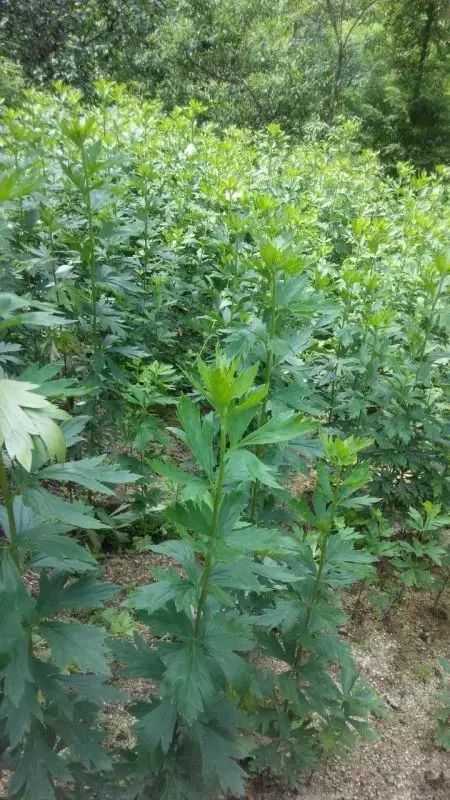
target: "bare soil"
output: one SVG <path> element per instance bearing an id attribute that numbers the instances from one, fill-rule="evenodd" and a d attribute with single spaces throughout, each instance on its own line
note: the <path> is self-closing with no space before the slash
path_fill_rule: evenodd
<path id="1" fill-rule="evenodd" d="M 368 607 L 363 607 L 358 620 L 350 623 L 344 633 L 350 642 L 356 662 L 390 711 L 387 718 L 373 723 L 379 737 L 376 743 L 361 740 L 352 752 L 332 759 L 312 775 L 305 778 L 295 790 L 288 790 L 266 779 L 255 783 L 249 790 L 248 800 L 450 800 L 450 755 L 434 744 L 437 704 L 442 677 L 438 659 L 450 655 L 450 628 L 446 612 L 442 608 L 437 617 L 432 610 L 430 597 L 424 592 L 409 592 L 401 607 L 385 620 Z"/>

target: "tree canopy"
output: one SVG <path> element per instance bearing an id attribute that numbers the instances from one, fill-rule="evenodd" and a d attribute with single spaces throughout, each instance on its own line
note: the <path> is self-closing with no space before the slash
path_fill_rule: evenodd
<path id="1" fill-rule="evenodd" d="M 46 84 L 58 79 L 81 88 L 89 99 L 95 80 L 104 75 L 133 85 L 147 96 L 160 98 L 167 110 L 196 98 L 207 106 L 206 116 L 222 125 L 259 127 L 278 121 L 288 133 L 301 136 L 310 124 L 331 126 L 339 115 L 359 118 L 361 142 L 380 151 L 382 157 L 389 162 L 408 159 L 427 169 L 448 160 L 449 123 L 448 6 L 446 0 L 239 0 L 95 0 L 4 0 L 1 7 L 0 53 L 21 65 L 26 80 Z"/>

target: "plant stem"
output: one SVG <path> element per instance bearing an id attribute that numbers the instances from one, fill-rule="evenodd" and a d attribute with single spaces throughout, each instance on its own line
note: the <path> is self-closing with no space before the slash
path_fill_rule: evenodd
<path id="1" fill-rule="evenodd" d="M 318 591 L 319 593 L 320 582 L 325 564 L 328 540 L 331 534 L 335 512 L 336 512 L 341 484 L 341 468 L 338 468 L 336 478 L 336 485 L 332 504 L 331 513 L 328 530 L 324 531 L 321 536 L 320 545 L 320 556 L 318 569 L 313 590 L 307 609 L 304 627 L 306 631 L 309 624 L 311 614 L 317 599 Z M 292 669 L 294 672 L 297 667 L 303 650 L 301 643 L 298 643 Z"/>
<path id="2" fill-rule="evenodd" d="M 433 604 L 433 608 L 436 608 L 437 605 L 444 592 L 445 591 L 450 580 L 450 566 L 447 570 L 446 575 L 443 582 L 441 587 L 437 593 Z"/>
<path id="3" fill-rule="evenodd" d="M 352 611 L 350 615 L 350 619 L 354 619 L 361 597 L 363 591 L 364 585 L 364 581 L 361 581 L 360 585 L 355 602 L 353 606 Z"/>
<path id="4" fill-rule="evenodd" d="M 4 462 L 2 453 L 0 448 L 0 489 L 2 493 L 7 515 L 8 521 L 10 544 L 10 551 L 13 559 L 18 568 L 20 568 L 20 557 L 17 542 L 17 532 L 13 507 L 13 497 L 9 485 L 6 469 Z"/>
<path id="5" fill-rule="evenodd" d="M 92 208 L 85 150 L 83 144 L 81 147 L 81 154 L 84 177 L 84 197 L 86 208 L 88 222 L 89 242 L 89 260 L 91 276 L 91 303 L 92 325 L 92 332 L 93 350 L 95 355 L 98 346 L 97 337 L 97 283 L 96 270 L 95 247 L 95 237 L 94 233 Z"/>
<path id="6" fill-rule="evenodd" d="M 429 313 L 429 320 L 425 330 L 423 342 L 419 353 L 418 362 L 418 367 L 413 388 L 416 388 L 419 381 L 420 373 L 424 363 L 424 358 L 430 332 L 434 322 L 434 314 L 441 292 L 445 276 L 443 274 L 439 280 Z"/>
<path id="7" fill-rule="evenodd" d="M 266 394 L 262 403 L 261 410 L 258 419 L 258 428 L 262 426 L 266 421 L 267 417 L 267 400 L 270 389 L 273 366 L 273 349 L 272 345 L 276 330 L 277 312 L 276 287 L 276 274 L 273 270 L 271 273 L 270 296 L 271 294 L 270 311 L 269 340 L 268 338 L 266 365 L 264 380 L 264 384 L 266 387 Z M 252 488 L 250 510 L 250 517 L 252 521 L 256 521 L 257 517 L 257 509 L 258 497 L 260 485 L 259 481 L 254 481 Z M 257 450 L 258 457 L 261 457 L 264 448 L 259 447 Z"/>
<path id="8" fill-rule="evenodd" d="M 321 538 L 320 551 L 320 556 L 319 565 L 313 590 L 307 609 L 304 626 L 304 629 L 307 630 L 309 624 L 311 613 L 317 599 L 322 573 L 324 568 L 328 538 L 328 534 L 323 533 Z M 296 649 L 294 661 L 292 667 L 292 671 L 295 672 L 302 654 L 303 650 L 302 644 L 299 642 Z"/>
<path id="9" fill-rule="evenodd" d="M 343 348 L 343 334 L 346 327 L 350 311 L 351 293 L 350 290 L 348 300 L 345 304 L 345 307 L 341 325 L 339 331 L 338 344 L 336 352 L 336 367 L 332 382 L 329 413 L 328 418 L 328 426 L 332 423 L 336 390 L 338 380 L 337 375 L 337 371 Z"/>
<path id="10" fill-rule="evenodd" d="M 219 529 L 219 517 L 223 496 L 223 488 L 225 469 L 225 459 L 227 435 L 227 417 L 226 412 L 220 415 L 220 443 L 218 472 L 213 491 L 213 516 L 212 520 L 210 542 L 213 542 L 217 537 Z M 196 614 L 194 630 L 194 637 L 198 638 L 200 626 L 205 604 L 209 593 L 209 585 L 214 563 L 213 554 L 209 552 L 206 559 L 202 580 L 202 586 Z"/>
<path id="11" fill-rule="evenodd" d="M 148 242 L 148 224 L 149 206 L 148 199 L 149 195 L 148 186 L 146 179 L 145 178 L 144 199 L 144 212 L 145 216 L 144 223 L 144 260 L 143 283 L 143 288 L 145 292 L 147 289 L 148 267 L 148 257 L 149 253 Z"/>
<path id="12" fill-rule="evenodd" d="M 19 207 L 20 225 L 23 232 L 24 226 L 24 215 L 23 198 L 19 196 Z M 20 170 L 19 169 L 18 152 L 15 148 L 14 151 L 14 162 L 16 171 Z"/>
<path id="13" fill-rule="evenodd" d="M 378 341 L 378 330 L 379 329 L 375 328 L 374 337 L 371 356 L 368 364 L 366 369 L 363 386 L 361 392 L 364 401 L 367 397 L 368 393 L 370 389 L 370 374 L 376 361 Z M 356 426 L 356 431 L 355 435 L 358 435 L 361 426 L 362 416 L 363 411 L 361 407 L 359 414 Z"/>

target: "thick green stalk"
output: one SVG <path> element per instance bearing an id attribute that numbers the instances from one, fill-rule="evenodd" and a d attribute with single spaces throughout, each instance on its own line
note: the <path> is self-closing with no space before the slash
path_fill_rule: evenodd
<path id="1" fill-rule="evenodd" d="M 227 434 L 227 417 L 226 412 L 220 416 L 220 438 L 219 461 L 217 476 L 213 490 L 213 514 L 210 538 L 211 542 L 215 540 L 219 531 L 219 518 L 223 497 L 223 489 L 225 469 L 225 461 Z M 202 581 L 202 587 L 196 614 L 194 633 L 195 638 L 198 638 L 200 626 L 205 604 L 209 593 L 211 575 L 214 564 L 213 556 L 210 551 L 206 558 Z"/>
<path id="2" fill-rule="evenodd" d="M 370 388 L 369 381 L 369 376 L 375 362 L 377 354 L 378 338 L 378 329 L 375 329 L 373 345 L 372 350 L 371 357 L 367 366 L 366 371 L 364 382 L 362 390 L 363 398 L 366 396 Z M 362 407 L 359 413 L 357 422 L 355 435 L 358 435 L 361 426 L 362 418 Z"/>
<path id="3" fill-rule="evenodd" d="M 429 319 L 428 324 L 425 330 L 424 337 L 418 359 L 418 367 L 413 389 L 414 387 L 415 389 L 419 381 L 419 378 L 424 362 L 425 353 L 429 338 L 430 332 L 434 323 L 434 315 L 439 298 L 441 293 L 445 275 L 442 275 L 438 283 L 436 291 L 432 303 L 429 314 Z"/>
<path id="4" fill-rule="evenodd" d="M 56 270 L 56 258 L 54 252 L 53 233 L 49 232 L 49 247 L 51 258 L 51 264 L 56 295 L 57 305 L 58 312 L 62 306 L 58 285 Z M 63 353 L 64 369 L 64 377 L 68 378 L 67 358 L 66 351 L 65 348 Z M 60 326 L 60 330 L 62 334 L 62 326 Z"/>
<path id="5" fill-rule="evenodd" d="M 23 198 L 19 196 L 19 210 L 20 222 L 20 226 L 23 232 L 24 226 L 24 213 Z M 14 148 L 14 162 L 16 171 L 20 170 L 19 169 L 18 151 Z"/>
<path id="6" fill-rule="evenodd" d="M 17 532 L 13 507 L 13 497 L 10 490 L 6 468 L 4 462 L 2 453 L 0 448 L 0 490 L 3 496 L 3 500 L 5 505 L 8 521 L 10 545 L 10 549 L 11 555 L 18 568 L 20 568 L 20 558 L 19 549 L 17 543 Z"/>
<path id="7" fill-rule="evenodd" d="M 352 297 L 352 294 L 350 290 L 348 299 L 346 303 L 339 332 L 338 343 L 336 351 L 336 368 L 332 383 L 331 391 L 330 404 L 328 419 L 328 425 L 330 425 L 332 421 L 334 409 L 334 405 L 337 385 L 337 371 L 339 360 L 342 354 L 343 346 L 343 334 L 347 324 L 350 312 L 350 305 Z"/>
<path id="8" fill-rule="evenodd" d="M 325 564 L 325 560 L 329 533 L 323 533 L 321 537 L 320 550 L 320 556 L 319 565 L 313 590 L 307 609 L 304 627 L 306 631 L 308 628 L 311 614 L 317 599 L 322 574 Z M 301 643 L 297 644 L 294 661 L 292 667 L 292 671 L 295 672 L 302 654 L 303 650 Z M 286 710 L 288 704 L 286 700 L 285 708 Z"/>
<path id="9" fill-rule="evenodd" d="M 274 270 L 271 274 L 271 297 L 270 314 L 269 337 L 267 353 L 267 357 L 265 375 L 265 384 L 267 388 L 267 393 L 263 401 L 262 410 L 263 423 L 265 422 L 267 401 L 270 388 L 271 377 L 273 368 L 273 340 L 275 336 L 276 329 L 277 313 L 276 282 L 276 274 Z"/>
<path id="10" fill-rule="evenodd" d="M 84 198 L 86 209 L 88 222 L 89 244 L 89 259 L 91 278 L 91 303 L 92 325 L 92 336 L 94 353 L 96 352 L 98 344 L 97 337 L 97 281 L 96 270 L 95 247 L 95 238 L 93 222 L 93 216 L 88 175 L 84 145 L 81 145 L 81 154 L 84 177 Z"/>
<path id="11" fill-rule="evenodd" d="M 49 233 L 49 247 L 51 259 L 51 265 L 55 289 L 57 304 L 57 310 L 59 311 L 61 307 L 61 302 L 56 271 L 56 259 L 54 253 L 53 233 Z"/>
<path id="12" fill-rule="evenodd" d="M 267 420 L 267 401 L 270 390 L 273 367 L 273 352 L 272 345 L 276 330 L 277 314 L 276 285 L 276 274 L 273 270 L 271 273 L 271 284 L 270 288 L 271 294 L 269 331 L 269 338 L 267 348 L 266 369 L 265 367 L 264 384 L 266 387 L 266 394 L 262 403 L 261 410 L 258 419 L 258 428 L 262 426 Z M 252 489 L 250 508 L 250 517 L 252 521 L 256 521 L 257 515 L 257 508 L 260 485 L 258 481 L 254 481 Z M 257 450 L 258 457 L 261 457 L 264 448 L 259 447 Z"/>
<path id="13" fill-rule="evenodd" d="M 148 198 L 149 194 L 147 181 L 145 179 L 144 198 L 144 211 L 145 215 L 144 224 L 144 261 L 143 284 L 144 291 L 148 290 L 147 289 L 148 269 L 148 257 L 149 253 L 148 242 L 148 223 L 149 207 Z"/>
<path id="14" fill-rule="evenodd" d="M 336 478 L 336 484 L 331 513 L 329 528 L 321 536 L 319 565 L 313 590 L 307 609 L 305 620 L 305 631 L 308 627 L 311 614 L 317 599 L 322 575 L 325 564 L 328 540 L 331 534 L 332 530 L 334 516 L 336 512 L 338 502 L 341 483 L 341 470 L 339 467 Z M 292 669 L 295 671 L 300 660 L 303 649 L 300 642 L 297 647 Z"/>

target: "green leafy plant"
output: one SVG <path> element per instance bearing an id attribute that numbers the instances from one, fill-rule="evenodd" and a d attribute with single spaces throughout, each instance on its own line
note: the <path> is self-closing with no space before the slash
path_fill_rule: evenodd
<path id="1" fill-rule="evenodd" d="M 35 369 L 22 372 L 17 380 L 4 376 L 0 381 L 1 408 L 0 419 L 0 487 L 3 503 L 0 507 L 0 603 L 2 611 L 0 657 L 0 735 L 2 764 L 13 772 L 8 795 L 13 798 L 57 798 L 57 784 L 68 783 L 75 791 L 82 790 L 86 772 L 111 770 L 112 762 L 101 743 L 103 737 L 96 724 L 97 715 L 106 700 L 113 702 L 122 696 L 105 683 L 110 672 L 105 629 L 75 619 L 76 614 L 101 607 L 116 595 L 119 587 L 98 580 L 99 571 L 94 557 L 67 534 L 78 527 L 107 527 L 94 516 L 92 508 L 79 501 L 71 504 L 39 485 L 39 481 L 52 480 L 62 484 L 71 483 L 108 494 L 114 493 L 111 486 L 120 480 L 131 483 L 137 476 L 103 463 L 103 457 L 65 462 L 66 448 L 76 437 L 77 427 L 66 412 L 46 398 L 64 393 L 67 382 L 45 381 L 46 370 Z M 5 317 L 9 328 L 35 322 L 34 311 Z M 9 312 L 27 307 L 8 296 L 2 307 Z M 29 575 L 35 575 L 36 583 L 29 583 Z"/>
<path id="2" fill-rule="evenodd" d="M 290 502 L 301 525 L 297 532 L 298 550 L 285 564 L 297 578 L 271 597 L 271 603 L 257 619 L 263 652 L 287 665 L 277 679 L 278 694 L 283 702 L 282 708 L 269 704 L 260 715 L 261 732 L 271 738 L 271 743 L 260 747 L 256 767 L 267 766 L 294 781 L 298 765 L 306 767 L 314 763 L 320 753 L 338 747 L 351 747 L 357 733 L 370 736 L 374 734 L 364 718 L 370 710 L 380 713 L 381 707 L 375 696 L 360 677 L 343 642 L 338 639 L 337 630 L 344 620 L 335 592 L 372 573 L 372 556 L 356 547 L 357 535 L 354 529 L 346 527 L 342 516 L 348 508 L 357 508 L 374 502 L 373 498 L 357 493 L 369 480 L 368 469 L 356 465 L 357 453 L 371 443 L 367 440 L 352 438 L 345 441 L 327 436 L 324 440 L 324 461 L 319 462 L 317 483 L 312 496 L 311 506 L 304 500 Z M 331 669 L 333 662 L 340 664 L 340 679 L 332 678 Z"/>
<path id="3" fill-rule="evenodd" d="M 169 632 L 168 638 L 154 640 L 150 649 L 137 636 L 133 647 L 120 640 L 113 648 L 124 675 L 138 675 L 154 680 L 158 687 L 148 700 L 134 709 L 139 747 L 131 763 L 134 792 L 139 784 L 142 797 L 153 786 L 165 797 L 180 791 L 188 797 L 219 790 L 243 794 L 245 774 L 237 762 L 252 755 L 255 767 L 269 765 L 274 771 L 285 771 L 287 754 L 297 754 L 289 775 L 339 739 L 350 746 L 356 730 L 369 730 L 360 718 L 377 705 L 374 696 L 363 686 L 346 653 L 345 658 L 332 635 L 328 649 L 322 642 L 320 628 L 334 626 L 341 618 L 329 603 L 332 587 L 350 584 L 372 560 L 355 549 L 352 531 L 333 532 L 338 505 L 360 505 L 366 498 L 354 494 L 367 480 L 367 473 L 340 476 L 344 465 L 354 463 L 357 451 L 368 442 L 350 439 L 346 446 L 326 440 L 326 453 L 336 455 L 338 466 L 336 495 L 330 501 L 331 483 L 325 472 L 316 496 L 318 538 L 291 535 L 244 521 L 243 514 L 251 494 L 251 486 L 262 472 L 263 463 L 247 447 L 285 441 L 302 434 L 302 422 L 291 412 L 279 414 L 247 433 L 251 421 L 260 415 L 261 391 L 253 382 L 259 365 L 239 371 L 237 365 L 218 352 L 212 365 L 199 361 L 196 390 L 214 409 L 202 419 L 197 405 L 185 396 L 180 400 L 178 414 L 182 426 L 176 433 L 191 451 L 197 469 L 194 476 L 161 461 L 152 467 L 182 488 L 179 502 L 167 508 L 164 515 L 177 529 L 181 539 L 150 547 L 174 560 L 174 569 L 152 569 L 156 582 L 137 588 L 125 602 L 156 637 Z M 256 648 L 289 664 L 292 670 L 279 680 L 265 675 L 245 655 Z M 341 652 L 342 683 L 335 683 L 326 671 Z M 253 737 L 260 730 L 273 744 L 257 747 Z M 274 682 L 286 707 L 274 706 Z M 312 715 L 320 713 L 323 724 L 314 730 Z M 328 691 L 319 701 L 325 674 Z M 307 665 L 301 651 L 312 650 L 317 638 Z M 317 686 L 312 679 L 316 669 L 320 671 Z M 188 765 L 199 764 L 194 777 Z M 300 675 L 308 673 L 307 689 Z M 296 718 L 301 705 L 302 722 Z"/>
<path id="4" fill-rule="evenodd" d="M 139 790 L 142 795 L 152 787 L 168 798 L 175 791 L 190 797 L 219 788 L 243 794 L 245 773 L 236 761 L 250 755 L 249 743 L 239 733 L 246 720 L 232 695 L 252 680 L 253 668 L 242 656 L 253 647 L 251 625 L 238 615 L 230 590 L 242 584 L 242 575 L 248 574 L 251 587 L 260 587 L 256 562 L 246 553 L 282 547 L 273 533 L 237 525 L 247 498 L 236 487 L 232 466 L 233 454 L 245 449 L 249 412 L 257 413 L 261 394 L 253 385 L 256 368 L 237 373 L 237 365 L 218 353 L 212 366 L 199 362 L 200 379 L 197 388 L 214 409 L 202 421 L 198 407 L 187 397 L 180 399 L 178 412 L 182 427 L 177 433 L 191 451 L 200 474 L 195 478 L 162 462 L 153 467 L 183 486 L 184 501 L 166 510 L 166 516 L 180 530 L 181 538 L 151 548 L 170 557 L 184 570 L 182 575 L 175 568 L 163 573 L 155 571 L 156 582 L 136 590 L 126 602 L 153 632 L 171 630 L 170 639 L 145 652 L 143 641 L 136 639 L 136 650 L 118 643 L 116 655 L 125 665 L 125 673 L 140 674 L 158 681 L 158 692 L 136 709 L 139 746 L 133 773 L 141 774 L 146 763 Z M 263 425 L 259 430 L 259 440 L 288 436 L 288 419 L 282 418 L 267 431 Z M 191 767 L 195 760 L 199 768 L 194 776 Z M 253 478 L 247 475 L 247 487 Z"/>
<path id="5" fill-rule="evenodd" d="M 21 382 L 14 402 L 3 403 L 0 424 L 0 446 L 6 444 L 9 460 L 0 452 L 0 486 L 4 505 L 0 507 L 0 521 L 4 536 L 0 548 L 0 594 L 2 610 L 2 628 L 0 660 L 0 704 L 2 762 L 13 771 L 8 797 L 56 798 L 56 785 L 61 782 L 82 788 L 86 770 L 109 771 L 113 763 L 101 745 L 102 736 L 96 726 L 96 717 L 104 701 L 118 701 L 120 693 L 105 684 L 109 673 L 105 629 L 75 620 L 74 613 L 101 607 L 116 595 L 118 586 L 98 581 L 98 568 L 91 554 L 66 534 L 78 524 L 102 524 L 80 511 L 80 504 L 72 506 L 61 500 L 64 512 L 60 514 L 56 503 L 40 516 L 34 509 L 41 504 L 40 488 L 33 488 L 34 495 L 12 495 L 10 473 L 16 459 L 24 472 L 29 473 L 35 455 L 42 462 L 57 455 L 61 463 L 43 469 L 54 470 L 56 478 L 106 487 L 99 482 L 99 473 L 82 462 L 62 462 L 65 450 L 64 435 L 54 421 L 61 411 L 34 390 L 40 387 Z M 9 430 L 19 411 L 24 417 L 21 426 L 27 434 L 19 448 L 11 445 Z M 38 578 L 38 587 L 31 593 L 26 577 L 32 571 Z M 116 481 L 113 467 L 109 473 L 103 468 L 103 479 Z M 14 390 L 15 381 L 4 380 L 5 384 Z M 65 524 L 55 520 L 62 516 L 66 518 Z M 126 479 L 135 479 L 130 475 L 122 475 Z"/>
<path id="6" fill-rule="evenodd" d="M 422 514 L 414 508 L 410 508 L 407 527 L 415 533 L 411 541 L 403 538 L 397 543 L 398 555 L 391 560 L 397 571 L 398 576 L 405 587 L 432 587 L 437 582 L 431 568 L 442 567 L 448 560 L 448 546 L 443 535 L 443 530 L 449 521 L 449 517 L 440 513 L 440 505 L 425 501 L 423 505 L 423 510 Z M 437 598 L 438 600 L 445 588 L 445 581 L 439 593 Z"/>

